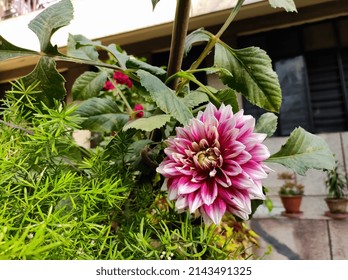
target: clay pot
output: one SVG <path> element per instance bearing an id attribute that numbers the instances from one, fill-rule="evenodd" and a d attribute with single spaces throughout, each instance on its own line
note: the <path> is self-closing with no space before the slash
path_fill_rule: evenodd
<path id="1" fill-rule="evenodd" d="M 280 196 L 282 202 L 285 209 L 285 212 L 288 214 L 294 214 L 301 213 L 300 208 L 302 199 L 302 195 L 295 195 L 287 196 L 284 195 Z"/>
<path id="2" fill-rule="evenodd" d="M 336 214 L 341 214 L 346 213 L 346 211 L 348 203 L 348 199 L 346 198 L 341 198 L 337 199 L 335 198 L 325 198 L 325 200 L 329 209 L 330 212 Z"/>

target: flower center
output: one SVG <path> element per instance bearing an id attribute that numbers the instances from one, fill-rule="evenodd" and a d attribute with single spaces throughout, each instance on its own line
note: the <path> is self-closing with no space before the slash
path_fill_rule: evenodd
<path id="1" fill-rule="evenodd" d="M 199 151 L 198 153 L 194 155 L 194 160 L 195 162 L 201 169 L 206 170 L 212 170 L 216 168 L 218 166 L 220 166 L 220 162 L 221 158 L 219 149 L 217 148 L 207 148 L 209 149 Z"/>

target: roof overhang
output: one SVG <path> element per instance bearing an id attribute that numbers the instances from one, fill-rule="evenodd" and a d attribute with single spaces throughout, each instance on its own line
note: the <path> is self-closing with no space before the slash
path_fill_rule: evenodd
<path id="1" fill-rule="evenodd" d="M 60 47 L 63 52 L 67 41 L 68 34 L 82 34 L 93 40 L 97 39 L 107 44 L 116 42 L 123 46 L 170 35 L 172 31 L 172 21 L 174 17 L 176 0 L 161 0 L 153 12 L 150 0 L 145 1 L 133 0 L 122 1 L 122 7 L 118 10 L 114 0 L 99 0 L 92 5 L 86 5 L 86 1 L 80 0 L 73 1 L 74 9 L 74 19 L 70 25 L 59 30 L 52 38 L 52 42 Z M 348 7 L 346 0 L 317 0 L 295 1 L 300 13 L 286 13 L 283 9 L 272 9 L 267 0 L 247 0 L 235 20 L 242 21 L 249 25 L 249 30 L 239 29 L 239 32 L 256 32 L 262 29 L 277 28 L 277 26 L 267 26 L 260 24 L 253 24 L 253 19 L 268 19 L 272 15 L 281 14 L 283 18 L 291 18 L 286 21 L 278 23 L 278 27 L 287 24 L 289 20 L 298 24 L 309 19 L 301 14 L 303 10 L 308 12 L 315 7 L 322 7 L 319 13 L 315 14 L 310 20 L 317 20 L 324 18 L 348 14 Z M 190 24 L 189 28 L 193 30 L 202 27 L 216 26 L 222 24 L 228 16 L 237 1 L 225 0 L 208 1 L 204 0 L 192 0 L 192 6 Z M 36 35 L 27 28 L 27 24 L 39 13 L 35 12 L 30 14 L 6 20 L 0 22 L 0 34 L 7 40 L 16 45 L 35 50 L 39 49 Z M 15 59 L 0 62 L 0 73 L 14 70 L 19 67 L 23 68 L 35 64 L 38 57 L 22 57 Z M 344 10 L 339 7 L 343 5 L 347 6 Z"/>

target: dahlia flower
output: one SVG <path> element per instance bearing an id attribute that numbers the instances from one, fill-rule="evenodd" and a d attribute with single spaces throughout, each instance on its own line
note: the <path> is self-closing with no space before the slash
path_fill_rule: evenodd
<path id="1" fill-rule="evenodd" d="M 251 199 L 264 199 L 261 180 L 267 177 L 268 168 L 263 163 L 270 155 L 267 147 L 262 143 L 267 135 L 253 132 L 256 120 L 251 116 L 244 115 L 243 109 L 234 114 L 230 105 L 223 105 L 218 109 L 212 104 L 208 104 L 204 112 L 199 112 L 196 118 L 190 120 L 188 126 L 176 128 L 176 136 L 168 139 L 165 151 L 166 157 L 156 170 L 165 177 L 162 189 L 167 190 L 169 200 L 175 200 L 175 207 L 180 212 L 186 211 L 202 216 L 206 224 L 214 223 L 219 224 L 223 216 L 227 212 L 246 220 L 251 213 Z"/>

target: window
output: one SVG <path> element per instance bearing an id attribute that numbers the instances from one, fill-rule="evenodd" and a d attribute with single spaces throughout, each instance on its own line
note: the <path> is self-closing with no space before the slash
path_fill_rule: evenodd
<path id="1" fill-rule="evenodd" d="M 348 17 L 327 21 L 252 35 L 239 38 L 239 47 L 244 47 L 252 45 L 261 47 L 268 53 L 274 63 L 274 68 L 278 75 L 283 95 L 283 101 L 279 115 L 277 135 L 288 135 L 298 124 L 307 130 L 315 133 L 344 131 L 348 130 L 348 36 L 346 31 L 348 27 Z M 263 111 L 247 102 L 243 103 L 245 111 L 257 118 Z M 262 41 L 262 46 L 257 44 Z"/>

